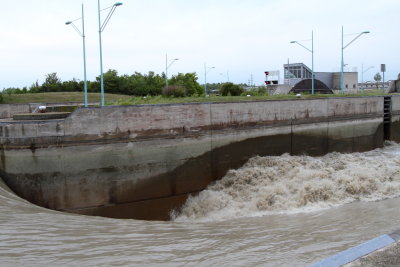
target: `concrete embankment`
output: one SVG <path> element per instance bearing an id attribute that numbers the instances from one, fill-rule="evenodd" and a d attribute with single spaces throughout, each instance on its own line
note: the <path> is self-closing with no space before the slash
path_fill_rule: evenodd
<path id="1" fill-rule="evenodd" d="M 371 266 L 399 266 L 400 262 L 400 229 L 390 234 L 386 234 L 378 237 L 352 248 L 348 249 L 312 265 L 311 267 L 335 267 L 344 266 L 348 267 Z"/>
<path id="2" fill-rule="evenodd" d="M 167 219 L 170 210 L 180 206 L 190 193 L 199 192 L 213 181 L 220 178 L 231 168 L 238 168 L 254 155 L 279 155 L 283 153 L 321 155 L 331 151 L 348 152 L 369 150 L 383 145 L 384 137 L 399 141 L 400 113 L 400 96 L 391 96 L 390 117 L 385 116 L 385 98 L 377 97 L 334 98 L 228 103 L 208 103 L 87 108 L 78 109 L 65 119 L 46 121 L 0 121 L 1 160 L 0 164 L 1 174 L 6 184 L 20 196 L 36 204 L 53 209 L 86 214 L 120 218 Z"/>

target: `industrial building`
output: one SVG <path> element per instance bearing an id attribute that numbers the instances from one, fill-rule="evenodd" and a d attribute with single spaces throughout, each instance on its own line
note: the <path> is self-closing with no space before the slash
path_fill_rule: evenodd
<path id="1" fill-rule="evenodd" d="M 294 87 L 303 80 L 312 78 L 312 70 L 303 63 L 293 63 L 291 64 L 284 64 L 284 84 L 289 86 Z M 327 88 L 334 90 L 340 90 L 340 72 L 314 72 L 314 79 L 319 81 L 326 85 Z M 358 81 L 358 72 L 344 72 L 344 90 L 359 90 Z"/>

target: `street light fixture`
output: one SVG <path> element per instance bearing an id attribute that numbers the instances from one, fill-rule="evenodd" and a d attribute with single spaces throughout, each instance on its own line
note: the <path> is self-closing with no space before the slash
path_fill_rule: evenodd
<path id="1" fill-rule="evenodd" d="M 85 39 L 85 33 L 84 14 L 84 7 L 82 2 L 82 32 L 79 30 L 77 26 L 73 23 L 75 21 L 69 21 L 64 24 L 69 25 L 71 25 L 76 31 L 83 39 L 83 53 L 84 71 L 84 106 L 87 107 L 88 105 L 87 87 L 86 70 L 86 58 Z"/>
<path id="2" fill-rule="evenodd" d="M 206 63 L 204 63 L 205 77 L 205 96 L 207 96 L 207 74 L 213 69 L 215 69 L 215 67 L 211 67 L 207 68 Z"/>
<path id="3" fill-rule="evenodd" d="M 342 28 L 342 41 L 341 58 L 341 67 L 340 84 L 341 92 L 343 95 L 344 91 L 344 76 L 343 72 L 344 64 L 344 57 L 343 52 L 345 48 L 346 48 L 356 40 L 362 35 L 364 34 L 368 34 L 371 32 L 369 31 L 364 31 L 360 33 L 346 45 L 344 47 L 344 40 L 343 25 Z"/>
<path id="4" fill-rule="evenodd" d="M 100 66 L 101 76 L 100 80 L 101 90 L 101 106 L 105 106 L 104 95 L 104 80 L 103 69 L 102 50 L 102 40 L 101 33 L 103 32 L 115 10 L 117 7 L 122 5 L 122 3 L 118 2 L 111 6 L 111 7 L 101 10 L 100 9 L 100 0 L 98 0 L 98 11 L 99 31 L 99 37 L 100 57 Z M 110 10 L 107 16 L 103 22 L 102 24 L 101 21 L 101 17 L 100 12 L 107 9 L 111 9 Z"/>
<path id="5" fill-rule="evenodd" d="M 229 71 L 227 71 L 226 74 L 222 73 L 220 73 L 220 75 L 225 77 L 226 75 L 226 82 L 229 82 Z"/>
<path id="6" fill-rule="evenodd" d="M 364 82 L 364 73 L 365 73 L 369 70 L 375 67 L 373 66 L 371 66 L 364 70 L 364 67 L 362 63 L 362 75 L 361 86 L 363 86 Z M 361 89 L 363 89 L 362 87 Z"/>
<path id="7" fill-rule="evenodd" d="M 308 48 L 297 41 L 292 41 L 289 43 L 295 43 L 299 45 L 308 51 L 311 52 L 312 56 L 312 95 L 314 95 L 314 49 L 313 34 L 313 30 L 312 32 L 312 37 L 311 42 L 312 40 L 312 45 L 311 49 Z"/>
<path id="8" fill-rule="evenodd" d="M 168 64 L 168 57 L 166 53 L 166 88 L 168 88 L 168 70 L 175 61 L 179 60 L 179 58 L 176 58 L 171 60 L 170 64 Z"/>

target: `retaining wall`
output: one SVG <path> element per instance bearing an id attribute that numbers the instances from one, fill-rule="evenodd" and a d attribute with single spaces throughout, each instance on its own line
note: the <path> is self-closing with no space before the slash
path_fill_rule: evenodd
<path id="1" fill-rule="evenodd" d="M 12 115 L 22 113 L 30 113 L 31 111 L 31 106 L 28 104 L 0 104 L 0 119 L 11 118 L 12 118 Z"/>
<path id="2" fill-rule="evenodd" d="M 120 218 L 167 219 L 169 210 L 180 206 L 190 193 L 199 192 L 213 181 L 220 178 L 230 169 L 240 167 L 251 157 L 257 155 L 279 155 L 283 153 L 321 155 L 331 151 L 349 152 L 369 150 L 383 145 L 383 97 L 356 97 L 352 98 L 327 98 L 321 99 L 223 103 L 210 103 L 86 108 L 78 109 L 64 120 L 25 122 L 0 122 L 1 163 L 0 168 L 3 179 L 17 194 L 36 204 L 53 209 L 86 214 Z M 399 138 L 397 134 L 400 125 L 400 97 L 395 96 L 392 103 L 393 114 L 392 119 L 395 126 L 391 128 L 392 137 Z"/>

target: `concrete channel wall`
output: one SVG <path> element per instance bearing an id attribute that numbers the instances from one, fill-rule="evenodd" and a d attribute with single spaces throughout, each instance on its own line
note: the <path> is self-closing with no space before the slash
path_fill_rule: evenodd
<path id="1" fill-rule="evenodd" d="M 11 118 L 13 114 L 26 113 L 30 113 L 31 111 L 31 106 L 28 104 L 0 104 L 0 119 Z"/>
<path id="2" fill-rule="evenodd" d="M 384 133 L 383 121 L 384 97 L 333 98 L 272 101 L 128 106 L 78 109 L 67 118 L 62 120 L 23 122 L 7 121 L 0 122 L 1 162 L 0 166 L 2 177 L 8 186 L 23 198 L 44 207 L 83 214 L 123 218 L 152 219 L 167 219 L 169 211 L 180 206 L 191 193 L 199 192 L 213 181 L 222 177 L 229 169 L 241 167 L 251 156 L 278 155 L 282 153 L 320 155 L 333 151 L 348 152 L 369 150 L 383 145 Z M 397 126 L 390 128 L 396 138 L 400 120 L 400 97 L 392 96 L 393 121 Z"/>

